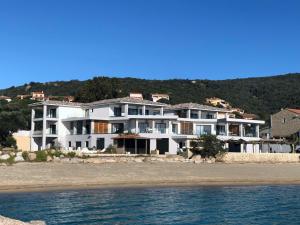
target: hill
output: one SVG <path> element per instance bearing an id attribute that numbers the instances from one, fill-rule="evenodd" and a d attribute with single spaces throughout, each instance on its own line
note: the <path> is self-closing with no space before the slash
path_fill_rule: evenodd
<path id="1" fill-rule="evenodd" d="M 300 107 L 300 74 L 290 74 L 268 77 L 222 80 L 190 80 L 186 79 L 158 80 L 150 80 L 131 78 L 120 78 L 98 77 L 84 81 L 73 80 L 69 81 L 62 81 L 43 83 L 32 82 L 21 86 L 0 90 L 0 95 L 5 95 L 13 97 L 19 94 L 26 94 L 36 90 L 42 90 L 48 95 L 74 95 L 77 101 L 88 102 L 108 98 L 127 96 L 129 92 L 142 92 L 144 96 L 149 97 L 151 93 L 166 93 L 170 95 L 170 103 L 175 104 L 175 103 L 190 102 L 204 103 L 205 98 L 214 96 L 222 98 L 228 101 L 235 107 L 239 107 L 244 109 L 248 112 L 258 114 L 261 119 L 268 119 L 270 114 L 286 107 Z"/>

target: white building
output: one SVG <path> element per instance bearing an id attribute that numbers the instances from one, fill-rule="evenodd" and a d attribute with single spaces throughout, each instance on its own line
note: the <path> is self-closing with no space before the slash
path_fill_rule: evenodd
<path id="1" fill-rule="evenodd" d="M 229 118 L 230 112 L 227 110 L 209 106 L 192 103 L 188 103 L 175 105 L 171 105 L 135 98 L 126 97 L 124 98 L 109 99 L 85 104 L 83 103 L 52 101 L 45 101 L 31 104 L 32 110 L 32 115 L 31 150 L 47 149 L 56 145 L 65 148 L 74 148 L 72 149 L 85 148 L 103 149 L 111 145 L 128 152 L 141 154 L 142 153 L 148 153 L 152 150 L 158 149 L 161 154 L 167 153 L 172 154 L 176 154 L 179 148 L 188 147 L 191 140 L 203 134 L 215 134 L 221 140 L 228 142 L 226 145 L 230 151 L 247 152 L 255 152 L 259 151 L 259 146 L 255 143 L 260 140 L 259 135 L 259 125 L 264 123 L 264 121 Z"/>

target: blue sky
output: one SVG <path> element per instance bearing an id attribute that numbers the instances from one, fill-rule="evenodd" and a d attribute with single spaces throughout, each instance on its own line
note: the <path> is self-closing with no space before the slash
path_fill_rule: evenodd
<path id="1" fill-rule="evenodd" d="M 128 76 L 151 79 L 188 78 L 193 79 L 222 79 L 274 75 L 300 71 L 300 1 L 282 0 L 175 0 L 110 0 L 104 1 L 94 0 L 42 0 L 0 0 L 0 88 L 21 84 L 32 81 L 47 81 L 77 79 L 83 80 L 98 75 L 122 77 Z"/>

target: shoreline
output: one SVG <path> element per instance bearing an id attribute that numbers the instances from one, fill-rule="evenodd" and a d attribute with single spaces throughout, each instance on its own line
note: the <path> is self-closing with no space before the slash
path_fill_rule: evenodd
<path id="1" fill-rule="evenodd" d="M 207 164 L 197 164 L 177 162 L 165 162 L 119 163 L 109 163 L 93 164 L 89 163 L 85 164 L 55 163 L 22 163 L 11 166 L 0 167 L 0 193 L 39 192 L 77 190 L 107 189 L 114 188 L 145 188 L 168 187 L 191 187 L 244 186 L 271 185 L 300 185 L 300 163 L 276 164 L 263 164 L 259 163 L 239 164 L 227 164 L 223 163 Z"/>
<path id="2" fill-rule="evenodd" d="M 99 184 L 77 185 L 48 185 L 46 186 L 42 185 L 22 186 L 24 187 L 14 186 L 0 187 L 0 194 L 7 193 L 47 192 L 62 191 L 74 191 L 106 189 L 126 189 L 149 188 L 169 188 L 192 187 L 222 187 L 257 186 L 269 186 L 292 185 L 300 185 L 300 180 L 295 181 L 272 181 L 274 182 L 266 181 L 215 181 L 217 182 L 211 181 L 202 181 L 198 183 L 196 182 L 186 183 L 188 182 L 174 182 L 158 183 L 152 182 L 140 184 L 136 183 L 126 183 L 104 184 Z"/>

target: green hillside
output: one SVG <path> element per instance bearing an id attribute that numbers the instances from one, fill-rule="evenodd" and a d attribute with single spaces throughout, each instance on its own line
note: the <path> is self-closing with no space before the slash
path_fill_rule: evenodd
<path id="1" fill-rule="evenodd" d="M 62 82 L 62 81 L 57 82 L 39 83 L 34 82 L 21 86 L 0 90 L 0 95 L 6 95 L 14 97 L 19 94 L 27 94 L 33 91 L 42 90 L 48 95 L 75 95 L 77 100 L 83 102 L 88 102 L 108 98 L 127 96 L 129 92 L 142 92 L 146 98 L 152 93 L 166 93 L 170 95 L 170 103 L 195 102 L 204 103 L 205 98 L 214 96 L 222 98 L 228 101 L 235 107 L 239 107 L 244 109 L 248 112 L 257 114 L 263 119 L 268 119 L 270 114 L 275 112 L 285 107 L 296 107 L 300 108 L 300 74 L 288 74 L 278 76 L 255 78 L 224 80 L 185 80 L 181 79 L 165 80 L 150 80 L 130 78 L 118 78 L 98 77 L 85 81 L 79 81 L 75 80 Z"/>

